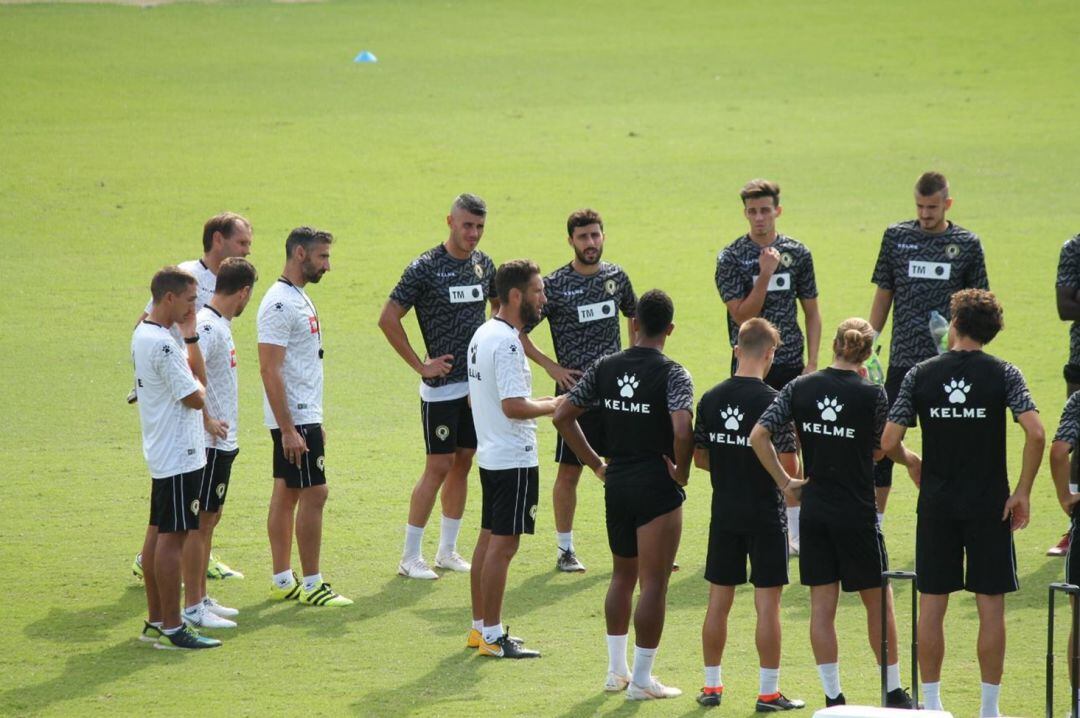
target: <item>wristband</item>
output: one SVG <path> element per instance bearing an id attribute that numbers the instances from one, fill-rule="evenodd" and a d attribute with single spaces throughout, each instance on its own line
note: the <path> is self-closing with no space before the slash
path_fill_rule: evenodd
<path id="1" fill-rule="evenodd" d="M 197 334 L 192 337 L 184 337 L 184 344 L 194 344 L 199 342 L 199 335 Z"/>

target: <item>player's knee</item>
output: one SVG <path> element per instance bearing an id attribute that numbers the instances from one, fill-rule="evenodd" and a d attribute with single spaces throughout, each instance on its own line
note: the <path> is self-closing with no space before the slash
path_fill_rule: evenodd
<path id="1" fill-rule="evenodd" d="M 424 475 L 422 481 L 438 484 L 442 483 L 454 465 L 455 461 L 455 454 L 429 454 L 427 458 Z"/>

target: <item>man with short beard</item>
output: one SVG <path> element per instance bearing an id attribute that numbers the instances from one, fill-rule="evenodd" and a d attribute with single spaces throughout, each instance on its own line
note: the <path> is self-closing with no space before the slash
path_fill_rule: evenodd
<path id="1" fill-rule="evenodd" d="M 323 352 L 319 314 L 303 288 L 309 283 L 317 283 L 330 268 L 331 233 L 304 226 L 291 231 L 285 244 L 287 259 L 282 276 L 272 284 L 260 304 L 257 321 L 259 362 L 264 388 L 264 418 L 273 438 L 273 487 L 267 524 L 273 563 L 273 580 L 269 597 L 274 600 L 296 600 L 314 606 L 346 606 L 353 602 L 332 590 L 319 571 L 323 510 L 327 497 L 324 457 L 325 432 L 323 428 Z M 294 525 L 304 581 L 300 585 L 290 566 Z"/>
<path id="2" fill-rule="evenodd" d="M 605 240 L 603 220 L 594 209 L 581 209 L 572 213 L 567 220 L 568 242 L 574 253 L 574 260 L 544 277 L 545 293 L 548 300 L 541 312 L 541 320 L 547 317 L 558 364 L 550 359 L 523 334 L 522 341 L 527 356 L 541 366 L 556 382 L 556 396 L 570 389 L 585 370 L 601 357 L 618 352 L 621 347 L 619 313 L 626 317 L 629 343 L 633 345 L 635 336 L 630 318 L 634 317 L 637 300 L 629 278 L 623 269 L 617 265 L 601 261 Z M 556 442 L 555 458 L 559 465 L 553 489 L 553 503 L 558 553 L 555 569 L 566 572 L 584 572 L 585 568 L 574 551 L 572 527 L 576 505 L 576 491 L 582 471 L 582 462 L 558 435 Z M 602 456 L 607 455 L 599 411 L 588 411 L 577 420 L 593 448 Z M 530 332 L 536 325 L 527 325 L 525 331 Z"/>

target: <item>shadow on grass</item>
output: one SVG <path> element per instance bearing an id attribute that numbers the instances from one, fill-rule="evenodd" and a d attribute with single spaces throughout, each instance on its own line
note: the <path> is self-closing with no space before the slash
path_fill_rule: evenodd
<path id="1" fill-rule="evenodd" d="M 642 701 L 627 701 L 622 693 L 616 694 L 599 692 L 572 706 L 558 716 L 561 718 L 577 718 L 581 716 L 590 716 L 597 715 L 603 708 L 609 708 L 603 715 L 616 716 L 627 716 L 636 714 L 642 705 Z"/>
<path id="2" fill-rule="evenodd" d="M 515 661 L 501 661 L 479 657 L 473 652 L 458 651 L 445 657 L 425 674 L 395 688 L 374 692 L 352 703 L 349 707 L 356 716 L 397 716 L 418 714 L 427 715 L 438 714 L 437 706 L 459 702 L 470 702 L 475 700 L 475 688 L 481 678 L 481 672 L 484 668 L 513 669 Z"/>

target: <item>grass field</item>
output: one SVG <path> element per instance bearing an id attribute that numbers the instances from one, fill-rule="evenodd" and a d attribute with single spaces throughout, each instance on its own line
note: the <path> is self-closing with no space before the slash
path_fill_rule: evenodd
<path id="1" fill-rule="evenodd" d="M 594 205 L 607 218 L 607 258 L 625 266 L 639 292 L 658 285 L 675 296 L 677 329 L 667 349 L 693 373 L 700 393 L 728 374 L 722 307 L 712 282 L 715 252 L 745 230 L 736 190 L 748 177 L 770 176 L 785 188 L 782 228 L 814 250 L 827 337 L 841 319 L 869 311 L 871 269 L 884 226 L 914 214 L 910 188 L 919 172 L 934 167 L 951 176 L 956 202 L 950 218 L 983 236 L 992 286 L 1006 304 L 1007 329 L 992 349 L 1022 366 L 1050 432 L 1063 403 L 1067 332 L 1052 308 L 1058 247 L 1080 228 L 1076 77 L 1080 7 L 1070 2 L 546 2 L 376 2 L 359 3 L 0 6 L 0 216 L 4 411 L 0 560 L 10 576 L 0 630 L 0 710 L 7 714 L 410 715 L 696 715 L 709 480 L 695 471 L 657 674 L 689 695 L 675 701 L 636 706 L 598 692 L 605 668 L 602 603 L 608 575 L 599 485 L 586 479 L 581 488 L 575 539 L 588 573 L 556 576 L 549 496 L 554 432 L 543 425 L 539 534 L 525 542 L 511 573 L 504 620 L 546 653 L 541 661 L 514 665 L 477 659 L 462 648 L 469 615 L 466 576 L 425 584 L 395 577 L 409 492 L 422 464 L 415 377 L 392 352 L 375 326 L 378 309 L 407 261 L 444 238 L 446 207 L 461 190 L 487 197 L 491 211 L 482 247 L 496 260 L 532 256 L 546 271 L 567 260 L 564 217 L 580 205 Z M 202 221 L 225 208 L 252 218 L 261 294 L 280 269 L 286 232 L 304 222 L 334 231 L 333 270 L 312 292 L 325 329 L 329 500 L 323 572 L 356 605 L 346 610 L 309 610 L 264 602 L 270 567 L 264 523 L 269 490 L 269 441 L 262 424 L 252 311 L 234 323 L 241 366 L 241 451 L 217 543 L 220 555 L 249 578 L 211 588 L 221 600 L 241 608 L 240 627 L 219 651 L 190 656 L 147 650 L 136 641 L 145 600 L 127 568 L 142 539 L 149 486 L 138 442 L 138 415 L 121 400 L 131 385 L 130 332 L 157 267 L 197 256 Z M 1016 537 L 1023 590 L 1008 600 L 1009 649 L 1001 707 L 1012 716 L 1042 715 L 1045 584 L 1062 576 L 1062 561 L 1042 556 L 1066 525 L 1044 468 L 1036 485 L 1032 526 Z M 974 602 L 958 595 L 949 617 L 943 700 L 959 717 L 978 713 Z M 795 583 L 785 594 L 782 690 L 820 708 L 822 697 L 808 643 L 808 593 Z M 751 596 L 740 592 L 725 660 L 725 715 L 751 714 L 756 683 Z M 846 596 L 840 609 L 842 678 L 849 701 L 874 702 L 877 680 L 858 601 Z M 913 564 L 914 490 L 898 479 L 885 528 L 894 567 Z M 462 554 L 471 550 L 479 513 L 478 486 L 467 508 Z M 1019 429 L 1012 429 L 1010 467 L 1019 470 Z M 351 63 L 362 48 L 380 56 L 377 66 Z M 548 380 L 536 369 L 537 392 L 548 392 Z"/>

